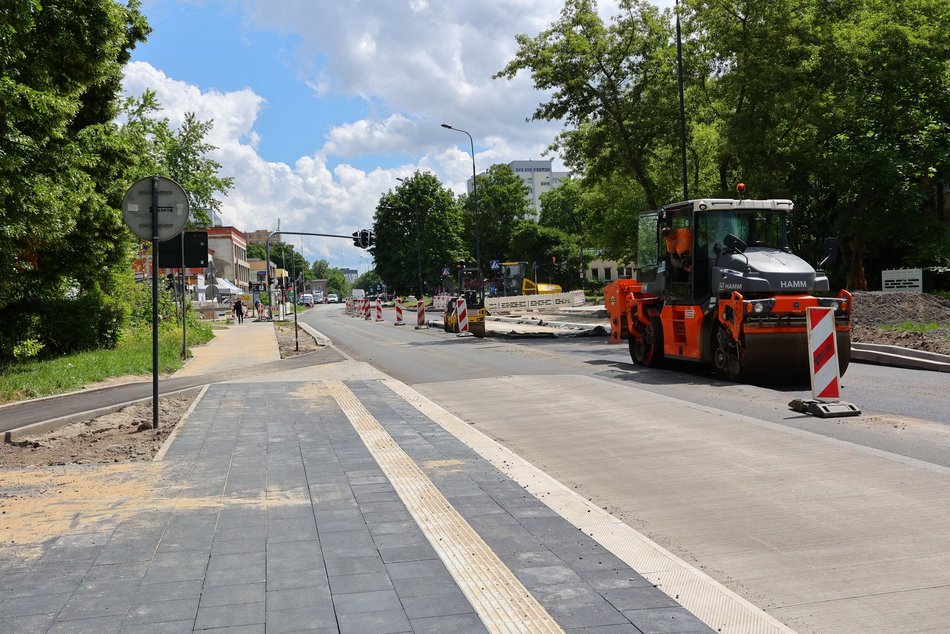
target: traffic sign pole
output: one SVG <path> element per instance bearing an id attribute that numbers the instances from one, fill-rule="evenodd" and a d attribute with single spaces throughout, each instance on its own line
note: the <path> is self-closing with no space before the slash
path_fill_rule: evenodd
<path id="1" fill-rule="evenodd" d="M 151 176 L 151 183 L 152 255 L 152 296 L 153 301 L 152 312 L 153 393 L 152 410 L 152 429 L 158 429 L 159 394 L 158 377 L 159 352 L 158 335 L 158 255 L 159 233 L 159 176 Z"/>

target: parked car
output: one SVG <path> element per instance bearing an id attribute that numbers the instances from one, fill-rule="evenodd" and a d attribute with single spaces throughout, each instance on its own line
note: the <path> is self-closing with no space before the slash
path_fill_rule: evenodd
<path id="1" fill-rule="evenodd" d="M 329 293 L 327 296 L 327 303 L 338 303 L 339 301 L 338 295 L 334 293 Z"/>
<path id="2" fill-rule="evenodd" d="M 314 305 L 314 296 L 311 294 L 300 294 L 298 301 L 298 305 L 301 305 L 311 307 Z"/>

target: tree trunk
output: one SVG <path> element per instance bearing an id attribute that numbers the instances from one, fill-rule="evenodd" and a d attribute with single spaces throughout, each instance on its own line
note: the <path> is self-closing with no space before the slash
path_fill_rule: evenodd
<path id="1" fill-rule="evenodd" d="M 847 286 L 850 291 L 867 291 L 867 283 L 863 262 L 863 236 L 859 234 L 852 235 L 850 245 L 851 251 L 848 274 L 847 275 Z"/>

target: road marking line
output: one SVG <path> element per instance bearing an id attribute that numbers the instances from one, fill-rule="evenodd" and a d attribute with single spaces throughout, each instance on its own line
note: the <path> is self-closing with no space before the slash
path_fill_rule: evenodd
<path id="1" fill-rule="evenodd" d="M 447 500 L 422 470 L 399 446 L 382 426 L 342 382 L 332 381 L 327 383 L 330 392 L 352 424 L 445 565 L 456 581 L 487 628 L 492 632 L 563 632 L 556 622 Z"/>
<path id="2" fill-rule="evenodd" d="M 475 451 L 557 513 L 582 530 L 714 630 L 725 633 L 762 634 L 793 634 L 793 630 L 772 616 L 599 507 L 584 498 L 496 441 L 401 382 L 394 379 L 387 379 L 382 382 L 408 403 Z"/>

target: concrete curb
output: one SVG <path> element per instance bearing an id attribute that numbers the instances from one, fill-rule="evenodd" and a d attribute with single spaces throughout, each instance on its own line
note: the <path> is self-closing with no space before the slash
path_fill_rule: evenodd
<path id="1" fill-rule="evenodd" d="M 46 433 L 75 422 L 87 420 L 118 411 L 132 404 L 152 400 L 151 396 L 76 413 L 61 417 L 31 424 L 4 432 L 4 443 L 17 442 L 25 438 Z M 197 393 L 205 386 L 198 386 L 160 394 L 159 398 L 175 395 Z"/>
<path id="2" fill-rule="evenodd" d="M 860 362 L 929 371 L 950 372 L 950 355 L 944 355 L 935 353 L 904 348 L 897 346 L 878 344 L 852 343 L 851 360 Z"/>

